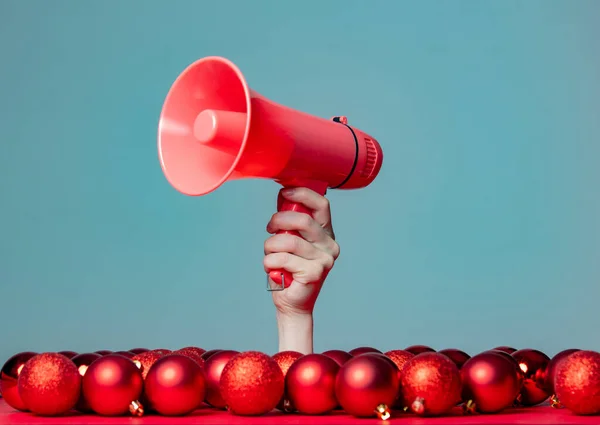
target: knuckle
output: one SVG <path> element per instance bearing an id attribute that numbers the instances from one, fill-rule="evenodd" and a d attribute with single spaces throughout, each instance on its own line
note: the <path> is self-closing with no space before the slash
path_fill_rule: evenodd
<path id="1" fill-rule="evenodd" d="M 340 247 L 338 243 L 334 241 L 333 240 L 332 251 L 332 256 L 335 261 L 339 256 L 340 254 Z"/>
<path id="2" fill-rule="evenodd" d="M 324 211 L 329 211 L 330 209 L 330 203 L 329 199 L 325 198 L 326 197 L 321 197 L 318 203 L 318 208 Z"/>
<path id="3" fill-rule="evenodd" d="M 302 215 L 298 217 L 298 225 L 302 227 L 300 228 L 306 229 L 310 228 L 312 224 L 313 220 L 313 218 L 307 214 L 302 214 Z"/>
<path id="4" fill-rule="evenodd" d="M 322 263 L 322 267 L 324 270 L 322 271 L 329 270 L 334 267 L 333 266 L 335 262 L 333 256 L 329 255 L 324 255 L 324 257 Z"/>

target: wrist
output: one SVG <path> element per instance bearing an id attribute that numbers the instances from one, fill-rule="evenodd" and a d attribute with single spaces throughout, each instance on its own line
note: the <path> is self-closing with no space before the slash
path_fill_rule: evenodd
<path id="1" fill-rule="evenodd" d="M 312 312 L 293 312 L 276 310 L 279 338 L 279 351 L 295 351 L 304 354 L 309 354 L 313 353 L 313 317 Z"/>

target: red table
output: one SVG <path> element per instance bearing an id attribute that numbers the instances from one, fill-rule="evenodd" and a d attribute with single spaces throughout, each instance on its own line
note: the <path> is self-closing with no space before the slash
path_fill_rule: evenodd
<path id="1" fill-rule="evenodd" d="M 148 415 L 141 418 L 129 417 L 109 418 L 97 416 L 76 414 L 50 418 L 38 417 L 27 413 L 17 412 L 0 399 L 0 425 L 27 424 L 77 425 L 82 424 L 96 424 L 100 425 L 121 424 L 141 425 L 150 424 L 204 424 L 208 425 L 235 424 L 318 424 L 338 424 L 342 425 L 353 424 L 375 424 L 394 423 L 410 425 L 446 424 L 451 425 L 465 424 L 500 425 L 508 425 L 515 424 L 524 425 L 553 424 L 576 425 L 600 424 L 600 416 L 583 417 L 574 415 L 565 409 L 554 409 L 548 406 L 543 406 L 525 409 L 515 409 L 506 411 L 502 414 L 488 415 L 463 415 L 459 409 L 455 409 L 449 416 L 434 418 L 421 418 L 397 412 L 386 422 L 376 419 L 361 419 L 352 417 L 340 412 L 322 416 L 306 416 L 276 412 L 260 417 L 243 417 L 235 416 L 223 411 L 219 411 L 209 408 L 201 409 L 188 416 L 174 418 Z"/>

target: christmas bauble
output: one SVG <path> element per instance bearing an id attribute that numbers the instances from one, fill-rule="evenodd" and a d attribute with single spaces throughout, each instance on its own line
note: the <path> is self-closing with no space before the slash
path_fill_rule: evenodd
<path id="1" fill-rule="evenodd" d="M 201 356 L 207 351 L 198 347 L 191 346 L 185 347 L 180 349 L 173 352 L 175 354 L 181 354 L 191 358 L 197 362 L 201 366 L 203 366 L 205 361 Z"/>
<path id="2" fill-rule="evenodd" d="M 577 349 L 567 349 L 560 352 L 553 356 L 548 364 L 546 371 L 545 382 L 545 388 L 548 394 L 554 394 L 554 382 L 556 370 L 559 363 L 560 363 L 571 354 L 581 350 Z"/>
<path id="3" fill-rule="evenodd" d="M 348 414 L 358 417 L 369 417 L 377 415 L 376 409 L 380 405 L 392 406 L 398 395 L 399 383 L 397 368 L 391 365 L 383 356 L 373 355 L 358 355 L 347 361 L 340 369 L 337 374 L 335 385 L 336 398 L 342 407 Z"/>
<path id="4" fill-rule="evenodd" d="M 304 355 L 300 353 L 295 351 L 281 351 L 272 356 L 272 357 L 279 365 L 285 378 L 288 370 L 294 362 L 298 359 Z M 281 400 L 276 407 L 280 410 L 290 412 L 294 410 L 289 401 L 290 400 L 286 400 L 286 395 L 284 390 L 284 396 Z"/>
<path id="5" fill-rule="evenodd" d="M 119 416 L 129 412 L 138 415 L 137 403 L 142 393 L 143 383 L 142 372 L 132 360 L 119 355 L 109 354 L 98 359 L 89 366 L 83 378 L 82 386 L 83 394 L 91 409 L 99 415 L 110 416 Z"/>
<path id="6" fill-rule="evenodd" d="M 22 411 L 28 411 L 20 396 L 18 390 L 18 377 L 27 361 L 38 354 L 34 352 L 21 352 L 10 357 L 3 366 L 0 372 L 0 391 L 6 403 L 14 409 Z"/>
<path id="7" fill-rule="evenodd" d="M 463 385 L 462 400 L 466 402 L 473 401 L 475 410 L 481 413 L 493 413 L 498 412 L 512 405 L 520 390 L 520 381 L 514 365 L 510 360 L 496 353 L 489 351 L 474 356 L 465 362 L 461 369 L 461 376 Z"/>
<path id="8" fill-rule="evenodd" d="M 460 401 L 462 385 L 459 370 L 455 363 L 446 356 L 435 352 L 424 352 L 410 359 L 405 363 L 401 373 L 401 396 L 405 406 L 418 415 L 430 416 L 441 415 L 447 412 Z"/>
<path id="9" fill-rule="evenodd" d="M 197 409 L 204 400 L 205 392 L 205 378 L 202 368 L 193 358 L 179 354 L 168 354 L 155 362 L 151 368 L 144 382 L 144 390 L 146 398 L 153 410 L 163 415 L 170 416 L 186 415 Z"/>
<path id="10" fill-rule="evenodd" d="M 525 376 L 519 364 L 515 358 L 510 354 L 509 355 L 506 351 L 492 350 L 484 351 L 494 353 L 501 356 L 506 359 L 512 364 L 515 369 L 518 378 L 519 384 L 519 388 L 521 388 L 524 380 Z"/>
<path id="11" fill-rule="evenodd" d="M 323 414 L 332 410 L 338 406 L 335 393 L 335 382 L 337 373 L 340 367 L 334 360 L 322 354 L 308 354 L 296 360 L 291 366 L 285 376 L 285 385 L 286 395 L 291 405 L 299 412 L 303 414 L 315 415 Z"/>
<path id="12" fill-rule="evenodd" d="M 66 357 L 70 359 L 76 356 L 79 353 L 77 353 L 73 351 L 61 351 L 57 353 L 60 354 L 61 354 Z"/>
<path id="13" fill-rule="evenodd" d="M 134 348 L 132 349 L 126 351 L 128 351 L 135 354 L 135 355 L 140 354 L 151 350 L 147 349 L 148 348 Z"/>
<path id="14" fill-rule="evenodd" d="M 176 351 L 184 351 L 188 353 L 194 353 L 198 356 L 200 357 L 207 351 L 204 349 L 199 347 L 193 346 L 187 346 Z"/>
<path id="15" fill-rule="evenodd" d="M 349 354 L 353 356 L 357 356 L 366 353 L 382 353 L 381 351 L 375 348 L 366 346 L 362 346 L 364 347 L 358 347 L 353 349 L 349 351 Z"/>
<path id="16" fill-rule="evenodd" d="M 99 351 L 95 351 L 95 353 L 100 354 L 102 356 L 108 355 L 113 353 L 113 351 L 109 350 L 97 350 Z"/>
<path id="17" fill-rule="evenodd" d="M 276 361 L 266 354 L 254 351 L 248 351 L 235 355 L 224 367 L 220 381 L 220 391 L 229 411 L 233 414 L 250 416 L 265 414 L 274 409 L 284 394 L 284 377 L 279 366 Z"/>
<path id="18" fill-rule="evenodd" d="M 450 348 L 451 349 L 446 349 L 438 351 L 441 354 L 443 354 L 450 358 L 457 366 L 460 370 L 465 363 L 465 362 L 472 357 L 465 352 L 458 349 L 454 349 Z"/>
<path id="19" fill-rule="evenodd" d="M 124 356 L 125 357 L 131 359 L 137 355 L 133 353 L 128 351 L 119 351 L 112 353 L 112 354 Z"/>
<path id="20" fill-rule="evenodd" d="M 143 379 L 145 379 L 152 365 L 159 359 L 165 355 L 162 351 L 158 350 L 153 350 L 145 352 L 136 355 L 131 359 L 134 363 L 140 370 L 142 374 Z"/>
<path id="21" fill-rule="evenodd" d="M 569 355 L 557 365 L 554 377 L 554 389 L 557 397 L 562 405 L 574 413 L 580 415 L 594 415 L 600 413 L 600 353 L 587 350 L 581 350 Z"/>
<path id="22" fill-rule="evenodd" d="M 403 368 L 404 364 L 411 358 L 415 356 L 414 354 L 405 350 L 395 349 L 397 350 L 392 350 L 385 353 L 385 355 L 393 361 L 396 365 L 399 371 Z"/>
<path id="23" fill-rule="evenodd" d="M 219 351 L 210 356 L 205 361 L 204 367 L 206 378 L 206 387 L 205 402 L 214 407 L 221 409 L 226 407 L 226 403 L 221 395 L 220 386 L 220 381 L 223 369 L 230 360 L 240 352 L 233 350 L 219 350 Z"/>
<path id="24" fill-rule="evenodd" d="M 523 372 L 524 378 L 520 393 L 517 400 L 520 405 L 525 406 L 533 406 L 542 403 L 552 394 L 547 393 L 545 379 L 546 369 L 550 361 L 549 357 L 540 351 L 533 349 L 520 349 L 511 354 L 513 358 L 517 361 L 522 372 Z"/>
<path id="25" fill-rule="evenodd" d="M 511 354 L 516 351 L 518 350 L 514 348 L 509 346 L 500 346 L 492 349 L 492 350 L 506 352 L 504 353 Z"/>
<path id="26" fill-rule="evenodd" d="M 427 352 L 433 352 L 437 351 L 428 346 L 424 345 L 413 345 L 403 349 L 416 355 Z"/>
<path id="27" fill-rule="evenodd" d="M 224 350 L 218 349 L 211 349 L 213 350 L 209 350 L 203 353 L 201 356 L 205 361 L 210 357 L 215 354 Z M 225 350 L 228 351 L 232 351 L 230 350 Z"/>
<path id="28" fill-rule="evenodd" d="M 155 349 L 151 351 L 153 351 L 163 355 L 166 355 L 172 353 L 172 350 L 163 348 L 159 348 L 161 349 Z"/>
<path id="29" fill-rule="evenodd" d="M 18 378 L 18 391 L 23 402 L 29 411 L 42 416 L 55 416 L 60 415 L 74 408 L 80 396 L 81 384 L 81 377 L 76 366 L 69 358 L 57 353 L 42 353 L 31 358 L 24 366 Z"/>
<path id="30" fill-rule="evenodd" d="M 83 353 L 76 356 L 71 359 L 77 368 L 79 373 L 83 378 L 89 366 L 96 360 L 102 357 L 102 356 L 96 353 Z M 75 409 L 81 412 L 86 413 L 91 413 L 92 411 L 89 405 L 85 399 L 83 392 L 81 392 L 79 399 L 75 407 Z"/>
<path id="31" fill-rule="evenodd" d="M 329 357 L 338 363 L 339 366 L 341 366 L 346 362 L 353 357 L 351 354 L 345 351 L 341 350 L 329 350 L 322 353 L 322 354 L 328 357 Z"/>

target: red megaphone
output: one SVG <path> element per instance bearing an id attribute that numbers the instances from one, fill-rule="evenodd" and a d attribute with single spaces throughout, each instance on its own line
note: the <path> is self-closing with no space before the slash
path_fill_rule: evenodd
<path id="1" fill-rule="evenodd" d="M 250 89 L 241 71 L 229 60 L 219 57 L 207 57 L 197 61 L 184 70 L 173 84 L 166 98 L 161 112 L 158 131 L 158 148 L 161 166 L 167 179 L 174 188 L 184 194 L 192 196 L 204 195 L 215 190 L 226 181 L 248 178 L 270 178 L 286 187 L 307 187 L 325 196 L 327 189 L 353 189 L 365 187 L 375 179 L 381 169 L 383 154 L 380 146 L 374 138 L 348 125 L 344 117 L 326 120 L 277 104 Z M 292 283 L 292 275 L 283 269 L 269 272 L 271 279 L 283 289 Z M 291 210 L 312 214 L 300 204 L 284 202 L 280 210 Z"/>

